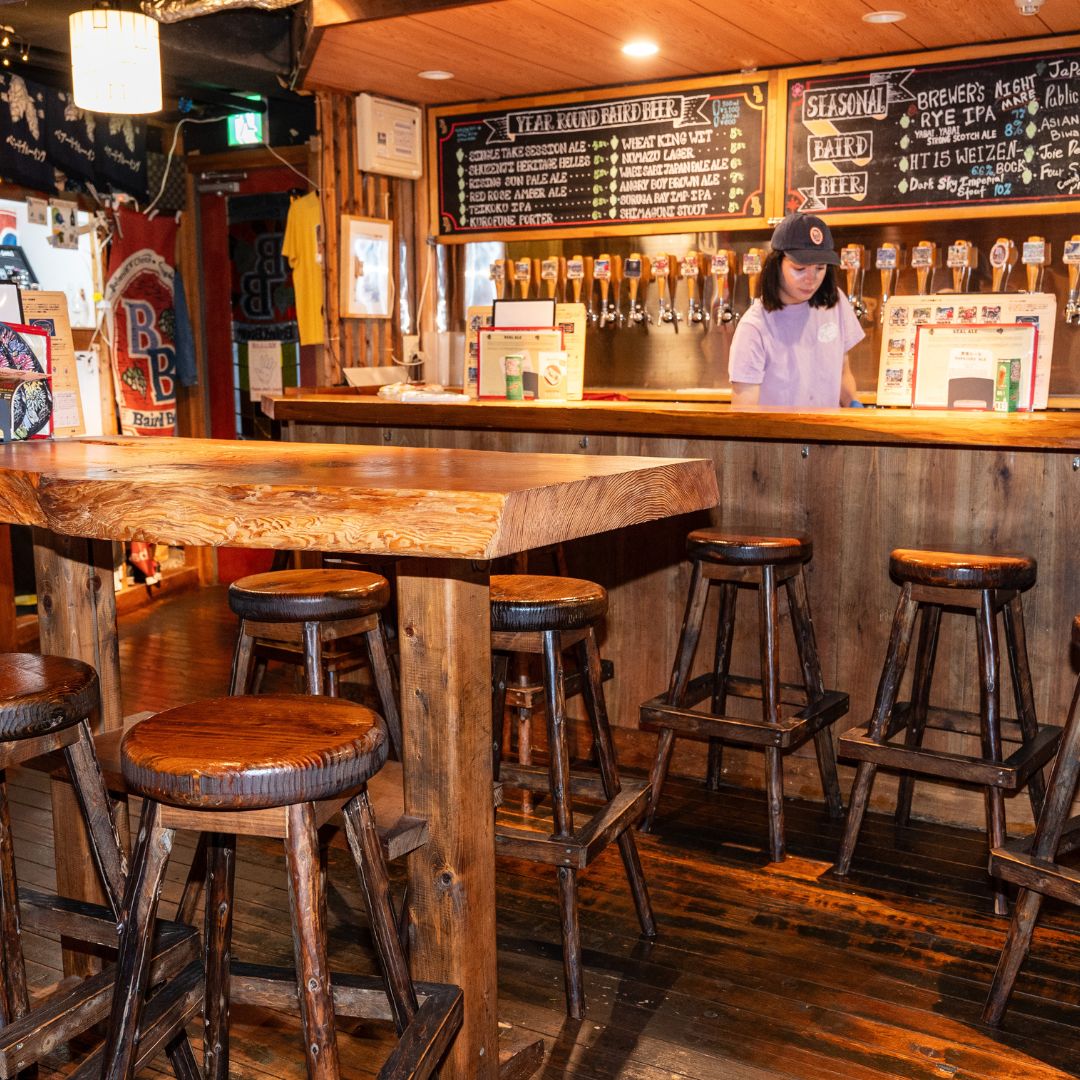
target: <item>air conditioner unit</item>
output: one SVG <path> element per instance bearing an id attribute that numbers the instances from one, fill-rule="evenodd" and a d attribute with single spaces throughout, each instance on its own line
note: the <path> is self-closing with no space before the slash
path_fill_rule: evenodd
<path id="1" fill-rule="evenodd" d="M 422 175 L 422 112 L 420 108 L 375 97 L 368 94 L 359 94 L 356 99 L 358 167 L 361 171 L 415 179 Z"/>

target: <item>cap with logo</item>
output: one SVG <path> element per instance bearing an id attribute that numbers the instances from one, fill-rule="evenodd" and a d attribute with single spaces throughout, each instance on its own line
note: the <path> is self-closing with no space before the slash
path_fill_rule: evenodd
<path id="1" fill-rule="evenodd" d="M 839 256 L 835 250 L 832 235 L 828 225 L 817 216 L 795 213 L 785 217 L 775 229 L 771 241 L 772 250 L 783 252 L 797 262 L 808 265 L 815 264 L 840 265 Z"/>

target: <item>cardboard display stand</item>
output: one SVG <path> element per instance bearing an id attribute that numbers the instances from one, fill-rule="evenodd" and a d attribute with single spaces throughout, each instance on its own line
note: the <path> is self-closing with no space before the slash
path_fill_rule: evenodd
<path id="1" fill-rule="evenodd" d="M 85 434 L 85 425 L 79 389 L 77 365 L 66 296 L 63 292 L 54 291 L 22 290 L 20 297 L 26 324 L 45 330 L 50 338 L 50 345 L 53 403 L 53 434 L 57 437 L 73 437 Z"/>

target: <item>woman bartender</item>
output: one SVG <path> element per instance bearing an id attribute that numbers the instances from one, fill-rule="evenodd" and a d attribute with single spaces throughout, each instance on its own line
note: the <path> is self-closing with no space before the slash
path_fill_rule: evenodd
<path id="1" fill-rule="evenodd" d="M 774 232 L 769 253 L 762 268 L 761 294 L 740 320 L 732 341 L 729 364 L 733 407 L 760 405 L 784 406 L 796 409 L 857 405 L 854 380 L 846 353 L 865 336 L 848 300 L 837 287 L 835 267 L 840 263 L 828 225 L 816 216 L 795 214 L 785 217 Z"/>

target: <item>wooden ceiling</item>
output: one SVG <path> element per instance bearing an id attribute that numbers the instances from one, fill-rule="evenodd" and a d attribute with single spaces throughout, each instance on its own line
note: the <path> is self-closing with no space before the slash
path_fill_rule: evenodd
<path id="1" fill-rule="evenodd" d="M 1080 31 L 1080 1 L 1046 0 L 1037 16 L 1020 15 L 1014 0 L 494 0 L 392 17 L 364 18 L 373 8 L 362 0 L 314 0 L 312 35 L 304 84 L 307 88 L 373 93 L 425 105 L 472 101 L 641 82 L 1016 39 Z M 636 37 L 649 37 L 661 47 L 656 57 L 635 61 L 621 54 L 621 44 Z M 867 24 L 861 18 L 870 10 L 903 10 L 908 18 L 896 24 Z M 417 72 L 430 69 L 451 70 L 456 78 L 437 82 L 417 78 Z"/>

